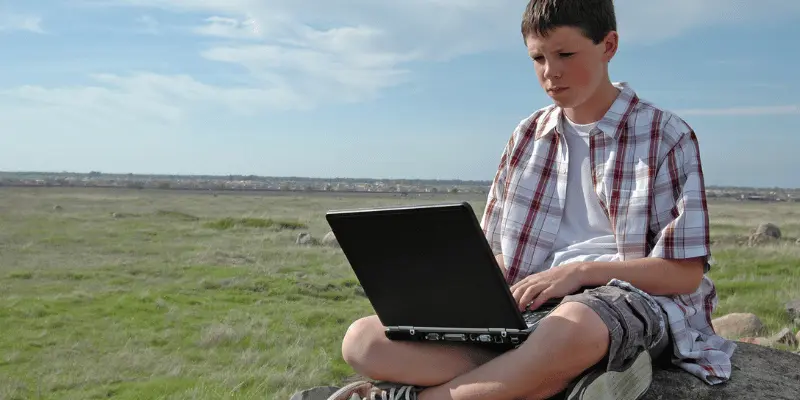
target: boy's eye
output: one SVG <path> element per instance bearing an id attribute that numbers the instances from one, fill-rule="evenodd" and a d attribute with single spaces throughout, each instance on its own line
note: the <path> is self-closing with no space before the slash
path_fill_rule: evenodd
<path id="1" fill-rule="evenodd" d="M 564 58 L 567 58 L 575 54 L 576 53 L 560 53 L 560 56 Z"/>
<path id="2" fill-rule="evenodd" d="M 537 62 L 541 62 L 544 58 L 543 56 L 536 56 L 532 58 L 533 60 L 533 61 Z"/>

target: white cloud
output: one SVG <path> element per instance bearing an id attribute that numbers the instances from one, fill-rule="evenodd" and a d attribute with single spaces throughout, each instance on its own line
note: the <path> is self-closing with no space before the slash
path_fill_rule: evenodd
<path id="1" fill-rule="evenodd" d="M 250 115 L 264 109 L 296 109 L 306 107 L 302 100 L 290 91 L 278 87 L 270 89 L 213 86 L 198 81 L 191 77 L 183 75 L 170 76 L 146 73 L 125 76 L 102 74 L 92 76 L 95 83 L 87 86 L 44 87 L 31 85 L 0 91 L 0 105 L 7 99 L 6 108 L 27 109 L 29 104 L 36 104 L 48 109 L 58 109 L 74 116 L 84 116 L 87 121 L 100 119 L 117 121 L 121 124 L 135 124 L 145 120 L 164 125 L 180 125 L 188 120 L 190 112 L 218 111 L 222 108 L 228 113 Z"/>
<path id="2" fill-rule="evenodd" d="M 412 63 L 438 61 L 492 49 L 513 48 L 523 51 L 519 30 L 520 15 L 527 1 L 521 0 L 350 0 L 307 2 L 292 0 L 82 0 L 87 3 L 127 7 L 143 13 L 156 10 L 191 15 L 197 23 L 187 30 L 208 43 L 199 55 L 208 60 L 240 66 L 248 72 L 247 88 L 232 88 L 207 84 L 190 77 L 161 76 L 150 74 L 115 76 L 114 82 L 100 81 L 91 87 L 55 88 L 37 87 L 35 93 L 42 99 L 73 90 L 79 97 L 99 91 L 118 100 L 108 104 L 130 104 L 134 101 L 154 105 L 169 98 L 166 109 L 190 110 L 214 101 L 232 109 L 249 112 L 268 109 L 309 108 L 328 103 L 364 101 L 378 97 L 384 91 L 412 80 Z M 654 43 L 709 24 L 751 20 L 770 15 L 800 11 L 800 0 L 763 0 L 756 2 L 741 0 L 616 0 L 620 29 L 626 42 L 643 44 Z M 165 27 L 166 21 L 144 17 L 138 22 L 151 29 Z M 186 90 L 185 96 L 177 96 L 168 90 Z M 6 93 L 19 95 L 25 91 L 18 90 Z M 27 25 L 34 29 L 39 22 Z"/>
<path id="3" fill-rule="evenodd" d="M 775 115 L 800 115 L 800 105 L 781 105 L 777 106 L 751 106 L 720 108 L 704 108 L 680 110 L 677 113 L 681 115 L 708 116 L 752 116 Z"/>
<path id="4" fill-rule="evenodd" d="M 0 13 L 0 32 L 5 31 L 25 31 L 42 34 L 46 32 L 42 27 L 42 18 L 38 16 L 15 14 L 4 14 Z"/>
<path id="5" fill-rule="evenodd" d="M 206 19 L 207 24 L 194 28 L 194 32 L 201 35 L 237 39 L 253 39 L 261 36 L 260 30 L 254 20 L 245 21 L 241 21 L 234 18 L 230 18 L 217 16 L 213 16 Z"/>

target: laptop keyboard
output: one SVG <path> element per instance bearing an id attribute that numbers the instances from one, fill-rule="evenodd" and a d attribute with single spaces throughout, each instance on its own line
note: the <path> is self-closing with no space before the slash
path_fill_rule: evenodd
<path id="1" fill-rule="evenodd" d="M 526 311 L 522 313 L 523 318 L 526 323 L 528 327 L 530 327 L 546 316 L 551 310 L 536 310 L 534 311 Z"/>

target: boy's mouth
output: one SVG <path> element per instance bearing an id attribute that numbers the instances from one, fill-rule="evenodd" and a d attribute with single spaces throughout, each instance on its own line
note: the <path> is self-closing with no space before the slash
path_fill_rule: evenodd
<path id="1" fill-rule="evenodd" d="M 557 87 L 552 87 L 547 90 L 549 94 L 557 94 L 562 92 L 568 89 L 567 87 L 561 87 L 555 86 Z"/>

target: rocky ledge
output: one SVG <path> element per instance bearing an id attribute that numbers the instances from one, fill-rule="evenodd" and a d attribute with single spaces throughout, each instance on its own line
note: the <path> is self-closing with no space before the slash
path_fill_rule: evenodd
<path id="1" fill-rule="evenodd" d="M 733 357 L 733 371 L 731 380 L 726 383 L 712 386 L 705 383 L 695 377 L 676 367 L 659 367 L 654 372 L 654 381 L 649 391 L 641 400 L 753 400 L 760 399 L 783 400 L 797 400 L 800 396 L 800 355 L 759 345 L 737 342 L 738 347 Z"/>

